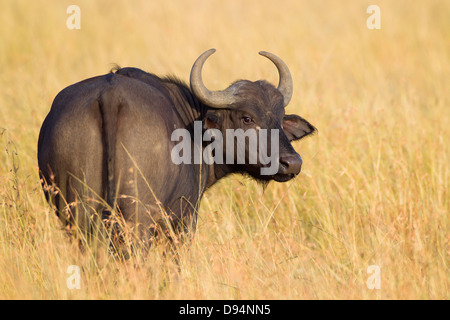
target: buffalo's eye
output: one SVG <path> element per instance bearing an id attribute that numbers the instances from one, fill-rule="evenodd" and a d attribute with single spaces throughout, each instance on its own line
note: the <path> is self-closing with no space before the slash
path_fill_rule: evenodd
<path id="1" fill-rule="evenodd" d="M 250 124 L 254 122 L 252 118 L 246 116 L 242 118 L 242 119 L 245 124 Z"/>

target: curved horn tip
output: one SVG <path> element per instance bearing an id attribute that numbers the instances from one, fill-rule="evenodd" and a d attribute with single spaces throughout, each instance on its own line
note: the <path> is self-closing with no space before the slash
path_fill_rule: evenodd
<path id="1" fill-rule="evenodd" d="M 211 49 L 205 51 L 202 55 L 203 55 L 207 54 L 208 56 L 216 52 L 216 49 L 215 48 L 211 48 Z"/>

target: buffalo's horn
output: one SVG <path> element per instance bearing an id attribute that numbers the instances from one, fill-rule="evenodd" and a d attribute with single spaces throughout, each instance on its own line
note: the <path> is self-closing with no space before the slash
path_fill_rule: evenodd
<path id="1" fill-rule="evenodd" d="M 207 58 L 211 55 L 217 50 L 213 49 L 209 49 L 197 58 L 191 70 L 190 77 L 190 85 L 193 92 L 200 101 L 209 106 L 215 108 L 225 108 L 235 102 L 235 98 L 232 93 L 226 90 L 220 91 L 211 91 L 207 89 L 203 83 L 201 74 L 203 65 Z"/>
<path id="2" fill-rule="evenodd" d="M 279 80 L 278 89 L 282 94 L 284 98 L 284 106 L 286 107 L 290 101 L 292 97 L 293 89 L 293 83 L 291 75 L 289 70 L 287 66 L 280 58 L 273 54 L 265 51 L 260 51 L 259 54 L 269 59 L 274 63 L 278 70 L 279 74 Z"/>

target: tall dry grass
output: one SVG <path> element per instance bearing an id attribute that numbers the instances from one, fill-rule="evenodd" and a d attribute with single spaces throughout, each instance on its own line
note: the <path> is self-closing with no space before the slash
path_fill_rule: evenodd
<path id="1" fill-rule="evenodd" d="M 450 111 L 450 3 L 446 1 L 270 1 L 266 0 L 226 1 L 76 1 L 81 9 L 81 30 L 68 30 L 66 9 L 73 1 L 46 1 L 6 0 L 0 11 L 0 93 L 0 299 L 101 299 L 116 298 L 185 299 L 348 299 L 449 299 L 449 293 Z M 283 184 L 271 183 L 264 192 L 255 182 L 236 176 L 225 179 L 206 193 L 202 202 L 197 231 L 190 245 L 178 249 L 178 264 L 164 254 L 164 246 L 156 246 L 147 257 L 137 256 L 126 262 L 117 261 L 101 247 L 82 250 L 67 238 L 54 214 L 46 203 L 39 185 L 36 150 L 39 129 L 55 95 L 66 86 L 88 77 L 108 72 L 112 63 L 137 67 L 159 74 L 175 74 L 187 81 L 192 63 L 199 54 L 213 46 L 219 50 L 205 65 L 204 80 L 211 89 L 221 89 L 238 78 L 265 79 L 277 84 L 277 71 L 271 63 L 256 54 L 260 49 L 276 53 L 290 66 L 295 85 L 294 96 L 287 112 L 300 114 L 319 128 L 319 134 L 294 145 L 304 159 L 303 173 L 293 181 Z M 380 5 L 382 21 L 381 30 L 369 30 L 366 26 L 368 4 Z M 81 290 L 69 290 L 66 285 L 68 265 L 81 266 Z M 381 271 L 381 290 L 369 290 L 366 284 L 369 265 L 378 265 Z"/>

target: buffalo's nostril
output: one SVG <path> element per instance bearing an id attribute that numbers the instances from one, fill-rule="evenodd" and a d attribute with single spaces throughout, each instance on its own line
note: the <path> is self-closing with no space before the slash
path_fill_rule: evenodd
<path id="1" fill-rule="evenodd" d="M 280 163 L 281 164 L 280 169 L 280 173 L 285 174 L 296 174 L 300 173 L 302 164 L 302 158 L 297 154 L 293 155 L 280 156 Z"/>

